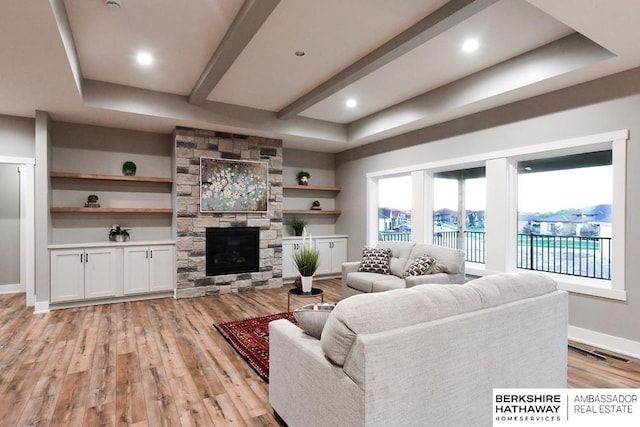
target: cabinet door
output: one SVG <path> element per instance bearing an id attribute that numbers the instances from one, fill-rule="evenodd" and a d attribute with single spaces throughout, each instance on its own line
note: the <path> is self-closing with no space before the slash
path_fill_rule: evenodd
<path id="1" fill-rule="evenodd" d="M 332 250 L 331 246 L 332 240 L 328 239 L 315 239 L 315 246 L 319 251 L 319 267 L 317 271 L 316 270 L 316 275 L 320 275 L 332 273 Z"/>
<path id="2" fill-rule="evenodd" d="M 320 238 L 315 240 L 315 245 L 320 253 L 320 266 L 316 274 L 336 274 L 341 272 L 342 263 L 346 262 L 347 256 L 347 238 L 334 238 L 330 239 Z"/>
<path id="3" fill-rule="evenodd" d="M 124 249 L 124 288 L 123 290 L 125 295 L 129 294 L 144 293 L 149 291 L 149 248 L 145 247 L 128 247 Z"/>
<path id="4" fill-rule="evenodd" d="M 175 272 L 174 265 L 173 246 L 153 246 L 149 248 L 149 290 L 152 291 L 173 290 L 175 288 L 174 284 Z"/>
<path id="5" fill-rule="evenodd" d="M 51 302 L 60 302 L 84 299 L 84 250 L 56 250 L 50 252 L 51 270 L 50 284 L 51 288 Z"/>
<path id="6" fill-rule="evenodd" d="M 283 241 L 283 245 L 282 252 L 283 256 L 282 263 L 282 274 L 283 278 L 291 278 L 299 276 L 299 274 L 296 268 L 293 260 L 293 256 L 300 248 L 302 240 L 289 240 Z"/>
<path id="7" fill-rule="evenodd" d="M 85 298 L 117 297 L 122 295 L 123 282 L 122 267 L 122 250 L 115 248 L 97 248 L 93 249 L 85 249 L 85 256 L 84 264 L 85 272 Z"/>
<path id="8" fill-rule="evenodd" d="M 338 238 L 332 240 L 331 249 L 331 267 L 332 265 L 331 273 L 340 273 L 341 271 L 342 264 L 347 261 L 347 238 Z"/>

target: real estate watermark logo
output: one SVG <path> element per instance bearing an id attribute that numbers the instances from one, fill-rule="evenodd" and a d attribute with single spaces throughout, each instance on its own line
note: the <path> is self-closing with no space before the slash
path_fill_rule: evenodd
<path id="1" fill-rule="evenodd" d="M 640 389 L 493 389 L 493 426 L 499 427 L 522 426 L 547 426 L 578 427 L 602 425 L 609 424 L 617 427 L 640 426 Z"/>

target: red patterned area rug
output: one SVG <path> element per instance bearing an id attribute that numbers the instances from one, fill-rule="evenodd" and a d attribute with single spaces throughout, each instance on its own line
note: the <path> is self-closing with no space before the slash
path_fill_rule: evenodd
<path id="1" fill-rule="evenodd" d="M 264 381 L 268 383 L 269 375 L 269 331 L 268 326 L 269 322 L 280 319 L 287 319 L 297 324 L 291 312 L 284 312 L 276 314 L 216 324 L 213 325 L 231 345 L 249 364 Z"/>

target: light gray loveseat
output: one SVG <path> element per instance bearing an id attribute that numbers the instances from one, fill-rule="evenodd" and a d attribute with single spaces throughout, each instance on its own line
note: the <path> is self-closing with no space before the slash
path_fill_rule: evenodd
<path id="1" fill-rule="evenodd" d="M 540 273 L 495 274 L 461 285 L 424 285 L 385 292 L 356 295 L 339 302 L 328 318 L 320 340 L 315 339 L 287 320 L 270 322 L 270 367 L 269 400 L 274 410 L 290 427 L 309 426 L 492 426 L 492 388 L 566 388 L 567 356 L 567 293 L 556 289 L 555 281 Z"/>
<path id="2" fill-rule="evenodd" d="M 359 272 L 360 261 L 342 263 L 342 299 L 360 293 L 379 292 L 429 283 L 448 284 L 462 284 L 465 280 L 464 252 L 461 250 L 448 248 L 431 244 L 426 244 L 411 242 L 380 242 L 375 246 L 378 248 L 391 248 L 390 275 L 368 272 Z M 433 273 L 417 276 L 403 277 L 404 273 L 415 258 L 426 254 L 436 259 Z"/>

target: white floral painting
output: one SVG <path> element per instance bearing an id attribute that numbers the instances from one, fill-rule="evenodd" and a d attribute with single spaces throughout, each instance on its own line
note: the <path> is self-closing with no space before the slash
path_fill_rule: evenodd
<path id="1" fill-rule="evenodd" d="M 200 158 L 200 165 L 201 176 L 200 183 L 200 208 L 201 212 L 267 212 L 268 200 L 268 166 L 266 162 L 223 159 Z"/>

